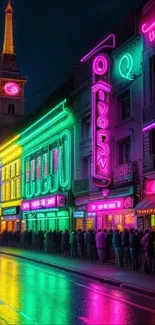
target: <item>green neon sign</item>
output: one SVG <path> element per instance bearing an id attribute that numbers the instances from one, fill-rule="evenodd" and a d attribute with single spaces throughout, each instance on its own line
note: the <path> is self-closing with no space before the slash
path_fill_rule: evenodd
<path id="1" fill-rule="evenodd" d="M 132 56 L 128 53 L 124 54 L 121 58 L 119 62 L 119 67 L 118 67 L 120 75 L 124 78 L 130 80 L 134 80 L 133 75 L 132 77 L 133 64 L 133 60 Z"/>
<path id="2" fill-rule="evenodd" d="M 13 208 L 6 208 L 5 210 L 5 207 L 2 211 L 2 214 L 3 216 L 14 215 L 18 212 L 17 211 L 16 207 L 11 207 Z"/>

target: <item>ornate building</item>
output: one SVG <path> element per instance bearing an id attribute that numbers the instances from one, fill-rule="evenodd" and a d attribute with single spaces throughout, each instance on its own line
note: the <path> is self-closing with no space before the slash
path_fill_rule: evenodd
<path id="1" fill-rule="evenodd" d="M 20 71 L 17 65 L 16 56 L 14 49 L 13 34 L 13 10 L 10 1 L 9 1 L 8 5 L 5 11 L 5 23 L 4 40 L 2 53 L 0 57 L 0 142 L 5 138 L 9 136 L 14 127 L 20 123 L 24 116 L 24 86 L 27 80 L 21 76 Z"/>

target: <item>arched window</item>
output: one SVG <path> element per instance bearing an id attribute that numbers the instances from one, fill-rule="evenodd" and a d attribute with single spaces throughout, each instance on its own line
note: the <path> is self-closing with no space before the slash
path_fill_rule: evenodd
<path id="1" fill-rule="evenodd" d="M 13 104 L 9 104 L 8 107 L 8 114 L 13 115 L 15 114 L 15 105 Z"/>
<path id="2" fill-rule="evenodd" d="M 9 104 L 8 107 L 8 114 L 11 114 L 11 104 Z"/>
<path id="3" fill-rule="evenodd" d="M 12 104 L 12 112 L 13 116 L 15 113 L 15 106 L 16 105 Z"/>

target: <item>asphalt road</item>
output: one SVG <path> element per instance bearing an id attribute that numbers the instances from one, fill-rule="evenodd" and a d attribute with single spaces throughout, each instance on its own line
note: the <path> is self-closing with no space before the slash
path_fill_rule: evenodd
<path id="1" fill-rule="evenodd" d="M 135 293 L 107 285 L 100 284 L 74 275 L 57 270 L 37 264 L 8 257 L 0 256 L 0 325 L 7 324 L 15 324 L 24 325 L 28 324 L 59 325 L 80 325 L 91 324 L 95 325 L 104 324 L 124 324 L 129 325 L 138 324 L 155 324 L 155 298 L 151 298 Z"/>

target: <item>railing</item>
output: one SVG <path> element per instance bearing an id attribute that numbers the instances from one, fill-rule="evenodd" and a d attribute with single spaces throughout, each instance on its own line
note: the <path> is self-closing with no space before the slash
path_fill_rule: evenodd
<path id="1" fill-rule="evenodd" d="M 143 174 L 149 173 L 150 172 L 155 171 L 155 155 L 150 155 L 143 158 Z"/>
<path id="2" fill-rule="evenodd" d="M 72 185 L 73 189 L 73 194 L 80 194 L 84 193 L 89 192 L 89 178 L 85 178 L 87 179 L 75 180 L 74 180 Z"/>

